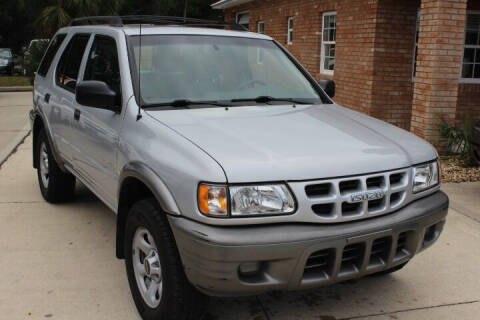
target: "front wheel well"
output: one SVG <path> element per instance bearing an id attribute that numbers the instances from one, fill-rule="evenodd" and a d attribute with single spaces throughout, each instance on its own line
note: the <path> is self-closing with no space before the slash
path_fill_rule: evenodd
<path id="1" fill-rule="evenodd" d="M 149 198 L 155 198 L 154 194 L 147 185 L 140 180 L 134 177 L 128 177 L 123 180 L 119 194 L 119 198 L 117 222 L 116 243 L 116 254 L 117 258 L 122 259 L 124 258 L 124 244 L 125 226 L 129 210 L 137 201 Z"/>

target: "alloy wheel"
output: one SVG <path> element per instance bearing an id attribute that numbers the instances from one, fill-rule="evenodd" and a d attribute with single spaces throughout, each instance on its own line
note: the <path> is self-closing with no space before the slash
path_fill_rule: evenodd
<path id="1" fill-rule="evenodd" d="M 145 303 L 152 308 L 156 308 L 160 303 L 163 291 L 163 282 L 160 259 L 156 245 L 152 236 L 146 228 L 139 227 L 134 234 L 132 246 L 132 260 L 134 272 L 138 288 Z"/>

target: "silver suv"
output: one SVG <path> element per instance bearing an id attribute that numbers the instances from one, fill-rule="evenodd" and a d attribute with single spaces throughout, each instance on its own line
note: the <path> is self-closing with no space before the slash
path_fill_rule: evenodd
<path id="1" fill-rule="evenodd" d="M 75 20 L 70 27 L 60 29 L 51 42 L 35 77 L 34 104 L 31 113 L 34 161 L 41 192 L 46 201 L 56 203 L 72 199 L 77 178 L 117 214 L 117 257 L 125 260 L 131 293 L 143 319 L 197 319 L 207 296 L 228 296 L 251 295 L 271 290 L 294 290 L 316 287 L 373 274 L 386 274 L 400 269 L 416 254 L 436 242 L 444 225 L 448 209 L 448 197 L 440 190 L 438 156 L 432 146 L 404 130 L 335 104 L 333 81 L 318 83 L 281 45 L 268 36 L 237 30 L 238 26 L 199 20 L 162 17 L 106 17 Z"/>

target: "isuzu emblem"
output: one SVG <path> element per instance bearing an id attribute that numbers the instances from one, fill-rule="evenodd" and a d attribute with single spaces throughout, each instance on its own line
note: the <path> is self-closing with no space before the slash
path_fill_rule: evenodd
<path id="1" fill-rule="evenodd" d="M 382 199 L 385 195 L 385 192 L 382 190 L 373 190 L 371 191 L 367 191 L 355 193 L 350 195 L 349 203 L 356 203 L 366 201 Z"/>

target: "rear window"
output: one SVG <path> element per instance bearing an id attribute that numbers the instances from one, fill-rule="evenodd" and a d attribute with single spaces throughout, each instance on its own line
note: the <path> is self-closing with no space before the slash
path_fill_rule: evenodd
<path id="1" fill-rule="evenodd" d="M 59 48 L 63 42 L 66 36 L 66 34 L 58 34 L 58 35 L 54 37 L 49 46 L 39 66 L 37 74 L 38 74 L 44 77 L 47 73 L 54 58 Z"/>

